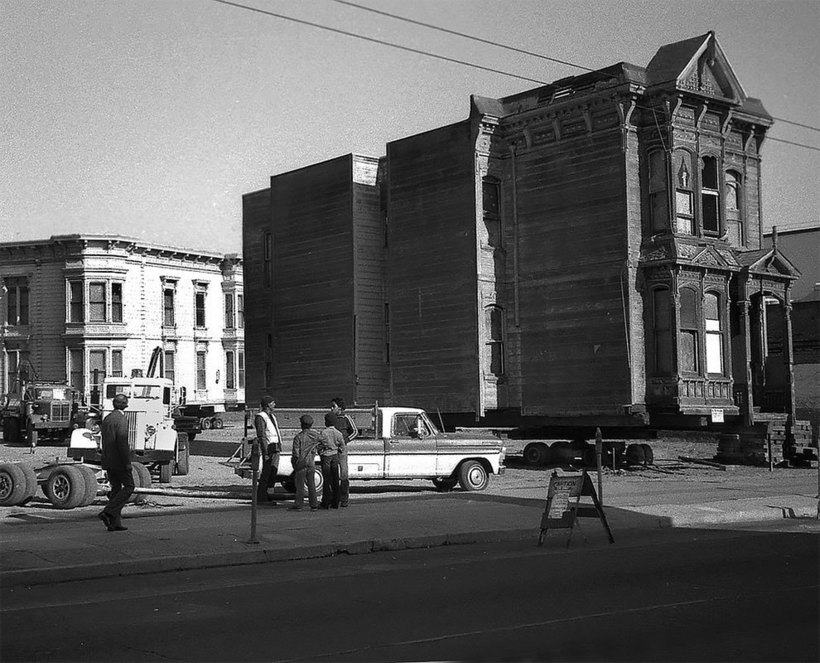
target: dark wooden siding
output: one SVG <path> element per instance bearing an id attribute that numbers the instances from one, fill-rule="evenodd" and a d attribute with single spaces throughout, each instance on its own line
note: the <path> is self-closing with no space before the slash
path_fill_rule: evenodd
<path id="1" fill-rule="evenodd" d="M 353 380 L 353 252 L 351 154 L 339 158 L 273 177 L 271 181 L 271 207 L 274 230 L 274 367 L 273 392 L 279 404 L 293 407 L 323 404 L 336 395 L 353 402 L 355 396 Z"/>
<path id="2" fill-rule="evenodd" d="M 522 404 L 524 413 L 554 416 L 623 412 L 622 406 L 632 402 L 624 317 L 625 299 L 622 290 L 627 249 L 626 190 L 620 132 L 606 132 L 589 138 L 570 140 L 523 152 L 516 163 L 518 178 L 519 258 Z"/>
<path id="3" fill-rule="evenodd" d="M 471 411 L 475 409 L 478 383 L 477 343 L 477 310 L 474 149 L 469 122 L 464 122 L 388 144 L 387 156 L 389 178 L 388 217 L 388 291 L 390 307 L 392 395 L 393 402 L 452 411 Z"/>
<path id="4" fill-rule="evenodd" d="M 265 392 L 264 377 L 266 334 L 272 333 L 272 313 L 273 289 L 264 286 L 263 268 L 264 233 L 272 231 L 270 212 L 270 188 L 243 195 L 243 252 L 244 274 L 245 318 L 246 388 L 246 401 L 249 405 L 257 406 L 261 397 Z"/>
<path id="5" fill-rule="evenodd" d="M 377 401 L 384 402 L 388 394 L 389 377 L 387 364 L 384 307 L 386 301 L 385 286 L 385 228 L 377 179 L 379 160 L 367 157 L 354 156 L 353 219 L 355 254 L 355 304 L 356 326 L 355 372 L 355 402 L 367 404 Z M 362 172 L 362 177 L 357 176 L 356 172 Z"/>

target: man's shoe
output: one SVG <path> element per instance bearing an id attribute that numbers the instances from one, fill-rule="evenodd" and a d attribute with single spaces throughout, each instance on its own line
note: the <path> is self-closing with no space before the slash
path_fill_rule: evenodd
<path id="1" fill-rule="evenodd" d="M 301 506 L 294 506 L 296 505 L 288 507 L 288 510 L 294 510 L 298 511 L 303 509 L 302 508 Z"/>
<path id="2" fill-rule="evenodd" d="M 129 529 L 125 526 L 121 525 L 115 525 L 109 530 L 112 531 L 125 531 Z"/>
<path id="3" fill-rule="evenodd" d="M 310 511 L 314 512 L 319 510 L 319 507 L 310 507 Z"/>
<path id="4" fill-rule="evenodd" d="M 346 503 L 341 504 L 339 506 L 343 508 L 346 508 L 350 505 Z"/>
<path id="5" fill-rule="evenodd" d="M 108 514 L 103 511 L 98 514 L 99 519 L 103 521 L 108 531 L 114 531 L 114 525 L 112 517 Z"/>

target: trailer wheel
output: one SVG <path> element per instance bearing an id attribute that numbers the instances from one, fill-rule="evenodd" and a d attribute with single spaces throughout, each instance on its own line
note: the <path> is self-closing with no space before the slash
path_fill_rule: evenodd
<path id="1" fill-rule="evenodd" d="M 553 443 L 550 449 L 553 463 L 560 465 L 571 465 L 575 457 L 575 453 L 570 442 L 562 441 Z"/>
<path id="2" fill-rule="evenodd" d="M 643 443 L 640 445 L 643 449 L 644 453 L 644 465 L 654 465 L 654 453 L 651 446 L 647 443 Z"/>
<path id="3" fill-rule="evenodd" d="M 642 444 L 633 443 L 627 446 L 625 457 L 627 465 L 645 465 L 645 451 Z"/>
<path id="4" fill-rule="evenodd" d="M 535 466 L 544 465 L 548 463 L 549 457 L 549 447 L 543 443 L 531 443 L 526 446 L 523 453 L 524 460 L 528 465 Z"/>
<path id="5" fill-rule="evenodd" d="M 285 491 L 291 493 L 295 493 L 296 489 L 295 480 L 292 474 L 291 476 L 282 479 L 280 482 L 282 486 Z"/>
<path id="6" fill-rule="evenodd" d="M 175 469 L 176 469 L 175 474 L 181 476 L 186 476 L 189 472 L 189 454 L 190 456 L 189 447 L 186 445 L 178 450 L 178 456 Z"/>
<path id="7" fill-rule="evenodd" d="M 132 471 L 134 475 L 135 487 L 151 487 L 152 484 L 152 480 L 150 472 L 144 464 L 140 462 L 132 462 Z"/>
<path id="8" fill-rule="evenodd" d="M 202 420 L 201 418 L 201 426 L 203 430 L 206 430 L 211 429 L 212 425 L 211 420 L 207 418 L 203 418 Z"/>
<path id="9" fill-rule="evenodd" d="M 24 471 L 19 463 L 2 463 L 0 466 L 0 506 L 14 506 L 20 504 L 25 498 L 28 488 L 28 482 Z"/>
<path id="10" fill-rule="evenodd" d="M 25 475 L 27 487 L 24 497 L 18 505 L 24 505 L 31 501 L 36 494 L 38 489 L 38 480 L 37 475 L 33 468 L 26 464 L 20 463 L 19 465 Z"/>
<path id="11" fill-rule="evenodd" d="M 166 462 L 165 462 L 160 465 L 160 482 L 166 484 L 171 483 L 173 474 L 173 468 L 175 461 L 171 460 Z"/>
<path id="12" fill-rule="evenodd" d="M 216 429 L 223 429 L 224 427 L 224 421 L 220 418 L 215 418 L 213 421 L 213 427 Z"/>
<path id="13" fill-rule="evenodd" d="M 451 477 L 447 477 L 443 478 L 434 478 L 432 481 L 437 491 L 445 493 L 451 491 L 455 487 L 458 482 L 458 479 Z"/>
<path id="14" fill-rule="evenodd" d="M 480 462 L 473 460 L 469 460 L 462 463 L 458 470 L 459 483 L 465 491 L 478 491 L 483 490 L 487 487 L 489 480 L 487 471 Z"/>
<path id="15" fill-rule="evenodd" d="M 71 509 L 80 505 L 86 493 L 86 485 L 85 476 L 77 466 L 68 465 L 55 468 L 50 474 L 44 486 L 46 496 L 53 506 L 59 509 Z"/>
<path id="16" fill-rule="evenodd" d="M 4 441 L 11 444 L 16 444 L 19 440 L 19 423 L 16 419 L 10 418 L 5 418 L 3 425 L 3 433 Z"/>
<path id="17" fill-rule="evenodd" d="M 87 506 L 93 503 L 96 497 L 98 490 L 98 484 L 96 474 L 92 468 L 86 465 L 78 465 L 77 467 L 84 476 L 86 489 L 82 501 L 78 506 Z"/>

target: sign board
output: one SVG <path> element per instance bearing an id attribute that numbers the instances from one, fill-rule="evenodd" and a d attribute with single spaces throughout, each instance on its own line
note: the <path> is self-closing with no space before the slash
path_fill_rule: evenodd
<path id="1" fill-rule="evenodd" d="M 608 536 L 610 543 L 615 542 L 593 484 L 587 473 L 584 469 L 581 473 L 569 473 L 559 474 L 555 472 L 551 475 L 547 493 L 547 499 L 544 512 L 542 516 L 538 544 L 542 545 L 547 531 L 554 529 L 570 529 L 570 535 L 567 541 L 568 548 L 577 517 L 586 515 L 589 510 L 581 507 L 580 500 L 582 496 L 587 496 L 592 498 L 595 513 L 599 518 Z"/>
<path id="2" fill-rule="evenodd" d="M 711 419 L 713 423 L 724 423 L 724 410 L 721 408 L 711 408 Z"/>

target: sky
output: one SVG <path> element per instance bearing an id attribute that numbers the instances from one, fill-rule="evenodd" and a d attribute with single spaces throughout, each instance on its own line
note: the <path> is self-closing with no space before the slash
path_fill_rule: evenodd
<path id="1" fill-rule="evenodd" d="M 192 250 L 241 254 L 242 194 L 269 187 L 270 176 L 353 152 L 373 156 L 385 155 L 385 143 L 467 118 L 470 94 L 496 98 L 537 87 L 538 83 L 441 60 L 209 0 L 0 0 L 0 242 L 44 239 L 61 233 L 115 234 Z M 659 46 L 714 31 L 748 96 L 759 98 L 776 121 L 768 136 L 815 147 L 811 149 L 769 140 L 763 147 L 763 225 L 790 228 L 818 223 L 820 133 L 790 123 L 820 127 L 819 0 L 750 0 L 355 0 L 358 4 L 593 69 L 624 61 L 645 67 Z M 390 18 L 332 0 L 236 0 L 239 4 L 545 82 L 586 71 Z"/>

